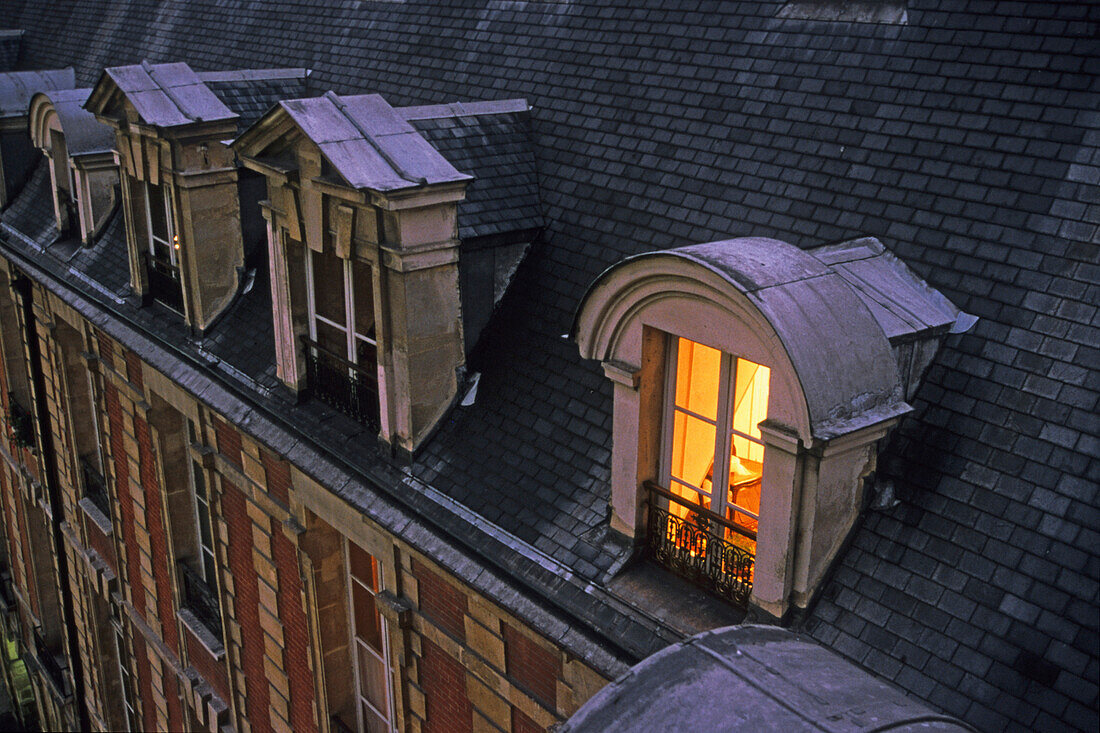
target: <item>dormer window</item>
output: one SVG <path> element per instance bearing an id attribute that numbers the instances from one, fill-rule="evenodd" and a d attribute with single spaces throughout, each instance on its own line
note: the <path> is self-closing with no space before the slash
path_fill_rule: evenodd
<path id="1" fill-rule="evenodd" d="M 72 68 L 56 70 L 8 72 L 0 73 L 0 208 L 5 207 L 23 187 L 33 171 L 35 161 L 34 148 L 49 145 L 49 140 L 34 141 L 28 133 L 29 105 L 35 92 L 49 90 L 71 90 L 75 85 L 75 74 Z"/>
<path id="2" fill-rule="evenodd" d="M 309 333 L 306 342 L 307 379 L 313 395 L 377 430 L 378 426 L 378 349 L 374 311 L 374 288 L 372 267 L 359 259 L 340 259 L 329 250 L 318 252 L 307 249 L 305 265 L 308 288 L 307 300 Z"/>
<path id="3" fill-rule="evenodd" d="M 614 387 L 614 432 L 611 487 L 611 529 L 628 536 L 653 559 L 735 602 L 777 618 L 808 603 L 863 506 L 864 479 L 875 471 L 876 444 L 910 407 L 904 401 L 945 334 L 973 322 L 868 238 L 805 251 L 773 239 L 736 239 L 647 254 L 628 259 L 603 273 L 583 301 L 573 328 L 583 356 L 599 358 Z"/>
<path id="4" fill-rule="evenodd" d="M 760 510 L 760 495 L 763 473 L 764 445 L 758 425 L 767 418 L 770 369 L 682 337 L 669 339 L 668 351 L 660 480 L 649 488 L 649 533 L 656 543 L 654 550 L 663 561 L 690 570 L 694 579 L 712 586 L 744 603 L 751 588 Z"/>
<path id="5" fill-rule="evenodd" d="M 107 221 L 117 202 L 116 188 L 119 178 L 113 152 L 114 135 L 110 127 L 97 122 L 92 114 L 82 107 L 92 90 L 85 88 L 37 92 L 31 100 L 29 110 L 29 127 L 32 141 L 48 161 L 56 226 L 60 240 L 78 240 L 90 245 Z"/>
<path id="6" fill-rule="evenodd" d="M 748 539 L 750 552 L 755 549 L 764 448 L 758 425 L 767 418 L 769 368 L 683 338 L 672 339 L 669 358 L 673 384 L 669 391 L 666 412 L 666 475 L 669 489 L 680 497 L 724 518 L 735 525 L 725 533 L 727 540 Z M 686 515 L 682 506 L 671 511 L 684 519 Z"/>
<path id="7" fill-rule="evenodd" d="M 528 146 L 527 104 L 523 99 L 394 109 L 379 95 L 338 96 L 330 91 L 320 98 L 284 100 L 233 143 L 245 166 L 266 176 L 268 198 L 263 204 L 268 225 L 278 377 L 292 391 L 324 401 L 367 426 L 399 455 L 411 455 L 456 401 L 467 356 L 541 224 L 533 153 Z M 502 148 L 514 169 L 502 176 Z M 488 171 L 484 179 L 475 179 L 468 171 Z M 470 206 L 462 208 L 469 186 Z"/>
<path id="8" fill-rule="evenodd" d="M 183 299 L 178 260 L 179 241 L 175 231 L 170 203 L 162 186 L 146 182 L 141 182 L 144 216 L 144 231 L 147 243 L 144 257 L 149 296 L 178 312 L 183 313 Z"/>
<path id="9" fill-rule="evenodd" d="M 258 266 L 251 258 L 257 239 L 262 242 L 263 226 L 255 198 L 241 203 L 242 192 L 256 197 L 253 181 L 241 178 L 226 141 L 286 92 L 303 92 L 305 72 L 299 69 L 254 70 L 197 74 L 186 63 L 144 64 L 107 68 L 88 98 L 86 108 L 112 129 L 120 166 L 130 260 L 131 287 L 145 302 L 157 301 L 182 314 L 194 333 L 202 337 L 248 288 L 248 268 Z"/>

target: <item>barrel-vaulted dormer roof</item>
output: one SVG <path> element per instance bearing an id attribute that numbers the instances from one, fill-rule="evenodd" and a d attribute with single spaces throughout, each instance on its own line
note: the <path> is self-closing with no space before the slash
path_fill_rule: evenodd
<path id="1" fill-rule="evenodd" d="M 31 100 L 29 111 L 31 137 L 36 146 L 45 149 L 49 144 L 49 133 L 52 116 L 56 115 L 57 121 L 64 135 L 67 153 L 71 157 L 112 152 L 115 140 L 113 130 L 99 121 L 83 106 L 91 92 L 91 88 L 63 89 L 37 92 Z"/>
<path id="2" fill-rule="evenodd" d="M 905 400 L 904 380 L 890 342 L 904 333 L 919 335 L 942 334 L 959 320 L 960 312 L 948 300 L 915 277 L 900 261 L 884 252 L 881 246 L 829 248 L 820 258 L 789 243 L 767 238 L 741 238 L 687 246 L 628 257 L 607 270 L 590 286 L 572 327 L 584 357 L 608 362 L 631 361 L 619 353 L 634 320 L 649 301 L 684 294 L 699 285 L 698 297 L 729 302 L 728 310 L 754 309 L 782 346 L 801 386 L 809 419 L 809 433 L 817 439 L 829 439 L 900 416 L 910 409 Z M 882 286 L 874 292 L 860 274 Z M 898 314 L 920 314 L 905 321 Z"/>

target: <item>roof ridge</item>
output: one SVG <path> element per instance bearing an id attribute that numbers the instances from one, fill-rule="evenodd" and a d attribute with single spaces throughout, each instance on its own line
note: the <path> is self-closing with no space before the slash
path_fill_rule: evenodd
<path id="1" fill-rule="evenodd" d="M 427 184 L 427 179 L 422 176 L 414 176 L 406 171 L 374 138 L 351 112 L 344 101 L 332 91 L 328 90 L 323 96 L 334 105 L 342 115 L 362 136 L 400 177 L 408 181 L 422 186 Z"/>
<path id="2" fill-rule="evenodd" d="M 522 112 L 530 111 L 531 107 L 524 98 L 512 98 L 503 100 L 490 100 L 475 102 L 457 102 L 429 105 L 410 106 L 394 109 L 407 121 L 413 121 L 444 118 L 453 118 Z"/>
<path id="3" fill-rule="evenodd" d="M 200 72 L 195 72 L 198 79 L 205 83 L 244 81 L 307 79 L 313 71 L 303 67 L 271 67 L 273 68 L 242 69 Z"/>
<path id="4" fill-rule="evenodd" d="M 202 119 L 194 115 L 185 109 L 183 105 L 175 93 L 161 83 L 154 75 L 154 66 L 149 64 L 147 60 L 142 60 L 140 65 L 142 69 L 157 86 L 162 93 L 174 104 L 179 112 L 185 117 L 193 122 L 200 121 Z M 189 66 L 185 64 L 189 70 Z"/>

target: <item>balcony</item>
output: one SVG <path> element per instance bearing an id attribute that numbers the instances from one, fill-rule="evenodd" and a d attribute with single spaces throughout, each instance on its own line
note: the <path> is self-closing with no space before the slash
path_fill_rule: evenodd
<path id="1" fill-rule="evenodd" d="M 18 446 L 34 450 L 35 446 L 34 418 L 32 414 L 18 402 L 13 392 L 9 392 L 9 413 L 8 418 L 12 439 Z"/>
<path id="2" fill-rule="evenodd" d="M 306 356 L 306 373 L 309 392 L 312 396 L 375 431 L 379 430 L 379 406 L 376 373 L 326 349 L 315 341 L 303 336 L 302 339 Z"/>
<path id="3" fill-rule="evenodd" d="M 217 597 L 200 573 L 184 562 L 179 562 L 178 566 L 182 605 L 190 611 L 219 642 L 223 642 L 222 626 L 219 606 Z"/>
<path id="4" fill-rule="evenodd" d="M 64 674 L 64 668 L 58 661 L 54 653 L 46 643 L 40 632 L 40 627 L 36 627 L 32 631 L 36 661 L 51 682 L 59 697 L 64 698 L 68 696 L 67 686 Z"/>
<path id="5" fill-rule="evenodd" d="M 752 590 L 756 534 L 701 506 L 687 501 L 655 483 L 647 482 L 645 486 L 649 494 L 648 552 L 654 560 L 674 573 L 742 607 L 747 605 Z M 670 510 L 672 503 L 687 509 L 684 518 Z"/>
<path id="6" fill-rule="evenodd" d="M 155 300 L 180 313 L 184 311 L 182 291 L 179 268 L 167 260 L 155 256 L 146 251 L 143 255 L 148 281 L 148 296 Z"/>
<path id="7" fill-rule="evenodd" d="M 84 490 L 84 494 L 106 518 L 111 519 L 111 512 L 109 498 L 104 478 L 98 471 L 90 457 L 84 456 L 79 459 L 80 469 Z"/>

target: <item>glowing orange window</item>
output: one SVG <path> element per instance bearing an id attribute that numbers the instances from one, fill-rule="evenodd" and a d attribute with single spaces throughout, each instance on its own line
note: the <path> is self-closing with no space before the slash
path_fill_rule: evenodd
<path id="1" fill-rule="evenodd" d="M 735 526 L 726 528 L 725 537 L 754 551 L 758 523 L 764 446 L 758 426 L 767 416 L 770 370 L 766 367 L 684 338 L 673 339 L 670 352 L 662 471 L 670 491 L 686 501 L 723 517 Z M 699 521 L 690 507 L 671 502 L 668 511 L 686 522 Z"/>

